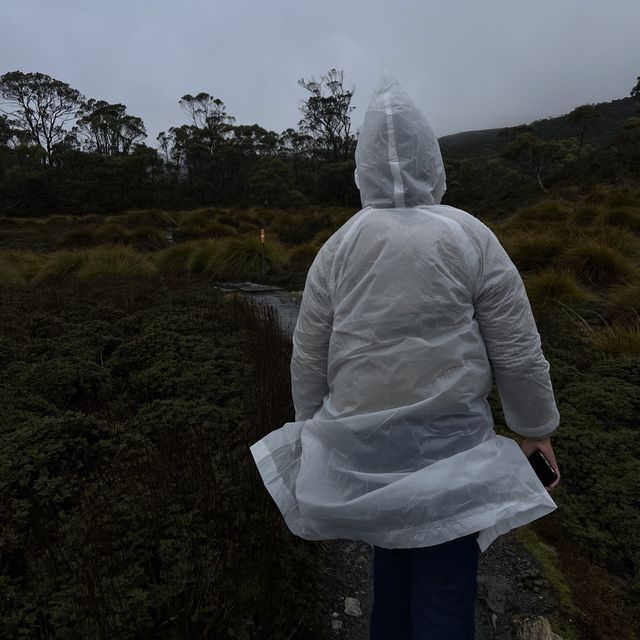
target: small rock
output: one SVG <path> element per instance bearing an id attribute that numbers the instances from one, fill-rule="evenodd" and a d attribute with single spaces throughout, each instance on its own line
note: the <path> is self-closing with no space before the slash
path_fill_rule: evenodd
<path id="1" fill-rule="evenodd" d="M 560 636 L 553 632 L 548 619 L 542 616 L 538 616 L 531 618 L 526 618 L 514 620 L 516 629 L 516 640 L 563 640 Z"/>
<path id="2" fill-rule="evenodd" d="M 331 616 L 335 618 L 339 617 L 339 613 L 335 612 L 333 612 L 332 611 Z"/>
<path id="3" fill-rule="evenodd" d="M 335 619 L 331 621 L 331 626 L 332 630 L 341 630 L 344 623 L 340 620 Z"/>
<path id="4" fill-rule="evenodd" d="M 492 612 L 499 614 L 504 614 L 506 602 L 506 597 L 509 586 L 507 581 L 499 577 L 486 575 L 478 577 L 478 594 L 486 603 Z"/>
<path id="5" fill-rule="evenodd" d="M 358 617 L 362 616 L 362 613 L 360 605 L 359 599 L 350 597 L 345 597 L 345 613 L 349 615 Z"/>
<path id="6" fill-rule="evenodd" d="M 494 629 L 494 631 L 497 627 L 497 615 L 494 613 L 492 613 L 491 618 L 491 623 Z"/>

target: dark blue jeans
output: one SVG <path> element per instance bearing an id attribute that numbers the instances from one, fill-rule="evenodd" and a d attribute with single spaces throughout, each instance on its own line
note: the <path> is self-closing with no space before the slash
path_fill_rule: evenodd
<path id="1" fill-rule="evenodd" d="M 474 533 L 436 546 L 402 549 L 390 549 L 374 546 L 374 599 L 370 623 L 370 640 L 473 640 L 475 633 L 475 607 L 479 550 L 477 541 L 478 533 Z"/>

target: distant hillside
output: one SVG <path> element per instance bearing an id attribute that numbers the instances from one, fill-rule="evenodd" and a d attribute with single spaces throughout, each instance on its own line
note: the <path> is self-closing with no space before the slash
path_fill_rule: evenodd
<path id="1" fill-rule="evenodd" d="M 441 137 L 439 141 L 445 160 L 456 160 L 498 153 L 513 137 L 501 134 L 502 131 L 510 131 L 518 127 L 509 127 L 463 132 Z M 585 144 L 609 144 L 626 119 L 640 114 L 640 97 L 629 97 L 594 105 L 601 117 L 589 127 L 584 140 Z M 554 140 L 578 137 L 580 130 L 578 125 L 570 122 L 567 114 L 559 117 L 539 120 L 531 124 L 536 135 L 543 140 Z"/>

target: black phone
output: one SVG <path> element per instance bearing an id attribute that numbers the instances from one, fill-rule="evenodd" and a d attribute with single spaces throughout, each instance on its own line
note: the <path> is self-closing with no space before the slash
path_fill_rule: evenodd
<path id="1" fill-rule="evenodd" d="M 528 458 L 528 459 L 534 470 L 534 471 L 544 486 L 549 487 L 558 477 L 556 472 L 541 450 L 537 449 Z"/>

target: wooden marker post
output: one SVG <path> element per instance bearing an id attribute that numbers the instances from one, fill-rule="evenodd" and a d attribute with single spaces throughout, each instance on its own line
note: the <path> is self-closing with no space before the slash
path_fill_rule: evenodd
<path id="1" fill-rule="evenodd" d="M 265 273 L 265 229 L 261 227 L 260 232 L 261 247 L 262 263 L 262 274 L 264 277 Z"/>

